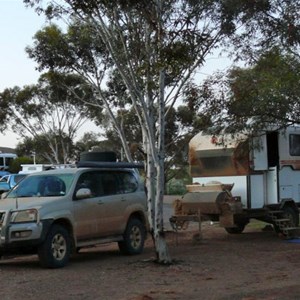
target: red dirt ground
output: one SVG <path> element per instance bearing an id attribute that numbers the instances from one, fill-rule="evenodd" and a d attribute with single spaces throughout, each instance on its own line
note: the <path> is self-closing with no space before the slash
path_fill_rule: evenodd
<path id="1" fill-rule="evenodd" d="M 300 299 L 300 244 L 297 239 L 293 242 L 282 239 L 275 232 L 268 230 L 263 231 L 264 224 L 251 223 L 246 228 L 243 234 L 231 235 L 217 225 L 207 222 L 202 224 L 202 239 L 197 241 L 193 237 L 198 233 L 196 224 L 192 222 L 186 230 L 175 233 L 169 230 L 166 234 L 169 250 L 175 263 L 169 266 L 162 266 L 154 263 L 154 250 L 150 237 L 147 241 L 144 253 L 138 256 L 121 256 L 116 245 L 105 245 L 85 250 L 73 257 L 69 265 L 62 269 L 49 270 L 40 268 L 36 256 L 9 258 L 0 261 L 0 272 L 1 280 L 0 299 L 62 299 L 155 300 L 215 299 L 230 300 L 279 300 Z"/>

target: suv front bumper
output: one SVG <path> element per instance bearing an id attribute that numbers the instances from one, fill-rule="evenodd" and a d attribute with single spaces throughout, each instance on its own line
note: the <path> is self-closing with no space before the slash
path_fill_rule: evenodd
<path id="1" fill-rule="evenodd" d="M 37 246 L 43 242 L 50 226 L 51 226 L 53 220 L 43 220 L 43 221 L 36 223 L 31 222 L 25 223 L 11 224 L 1 227 L 0 232 L 0 253 L 9 253 L 11 248 L 15 250 L 19 249 L 21 253 L 26 248 L 32 248 Z"/>

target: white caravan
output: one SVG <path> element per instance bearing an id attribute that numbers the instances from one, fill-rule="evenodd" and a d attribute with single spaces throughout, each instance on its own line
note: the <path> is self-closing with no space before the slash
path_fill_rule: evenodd
<path id="1" fill-rule="evenodd" d="M 198 211 L 213 220 L 217 220 L 231 233 L 241 233 L 251 218 L 259 219 L 273 224 L 275 229 L 287 235 L 296 230 L 299 222 L 300 188 L 300 127 L 293 126 L 283 131 L 271 130 L 251 138 L 241 135 L 233 139 L 228 136 L 222 138 L 199 133 L 189 142 L 189 155 L 190 171 L 193 178 L 193 185 L 187 186 L 189 192 L 183 196 L 176 214 L 194 214 Z"/>

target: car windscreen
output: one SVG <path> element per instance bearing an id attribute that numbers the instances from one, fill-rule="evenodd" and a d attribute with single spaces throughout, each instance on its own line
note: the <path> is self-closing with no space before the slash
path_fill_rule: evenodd
<path id="1" fill-rule="evenodd" d="M 60 196 L 64 196 L 69 190 L 71 186 L 74 176 L 73 174 L 63 173 L 65 174 L 57 174 L 53 175 L 51 174 L 35 175 L 29 176 L 20 181 L 20 182 L 7 196 L 7 198 L 26 197 L 45 197 Z"/>
<path id="2" fill-rule="evenodd" d="M 14 176 L 14 180 L 16 184 L 17 183 L 22 180 L 22 179 L 26 177 L 26 175 L 24 174 L 18 174 Z"/>

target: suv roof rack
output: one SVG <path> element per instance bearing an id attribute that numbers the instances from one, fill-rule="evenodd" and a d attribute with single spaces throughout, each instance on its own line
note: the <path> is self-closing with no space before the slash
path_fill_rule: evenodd
<path id="1" fill-rule="evenodd" d="M 105 168 L 134 168 L 143 169 L 144 167 L 144 163 L 140 163 L 124 162 L 110 162 L 84 161 L 80 161 L 77 163 L 77 167 L 80 168 L 86 167 Z"/>

